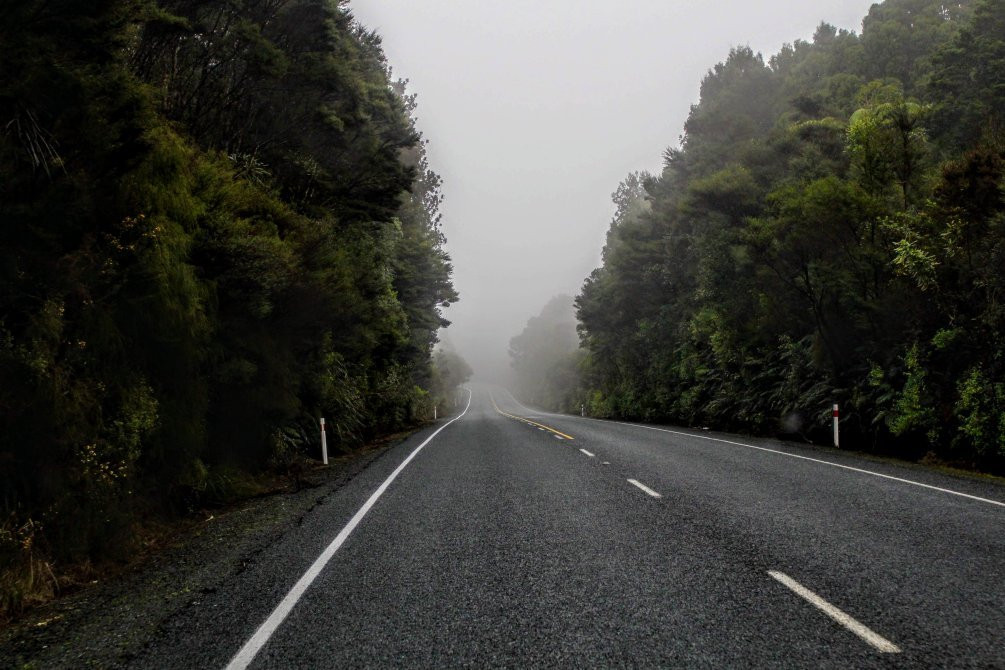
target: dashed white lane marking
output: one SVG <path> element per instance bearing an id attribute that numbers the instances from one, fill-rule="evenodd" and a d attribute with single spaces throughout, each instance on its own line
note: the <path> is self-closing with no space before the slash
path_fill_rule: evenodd
<path id="1" fill-rule="evenodd" d="M 637 487 L 650 496 L 656 498 L 661 498 L 662 495 L 645 485 L 638 481 L 634 479 L 626 479 L 629 483 Z"/>
<path id="2" fill-rule="evenodd" d="M 417 447 L 390 475 L 376 490 L 296 583 L 270 615 L 226 666 L 226 670 L 245 670 L 274 633 L 316 578 L 364 517 L 395 479 L 423 448 L 448 426 L 463 417 L 470 407 L 472 394 L 468 389 L 469 396 L 467 405 L 462 413 L 439 428 Z"/>
<path id="3" fill-rule="evenodd" d="M 833 462 L 790 453 L 774 449 L 688 433 L 639 424 L 611 421 L 613 423 L 689 437 L 738 446 L 830 466 L 873 476 L 966 498 L 998 506 L 1005 507 L 1005 502 L 1001 502 L 919 482 Z"/>
<path id="4" fill-rule="evenodd" d="M 566 439 L 561 436 L 557 435 L 553 435 L 554 438 L 559 440 L 563 441 Z"/>
<path id="5" fill-rule="evenodd" d="M 606 461 L 604 461 L 603 460 L 602 465 L 610 465 L 610 462 Z"/>
<path id="6" fill-rule="evenodd" d="M 812 462 L 915 486 L 994 505 L 1005 508 L 1005 502 L 981 497 L 916 481 L 820 459 L 794 454 L 780 450 L 763 447 L 717 438 L 641 424 L 617 421 L 597 419 L 588 416 L 584 420 L 616 424 L 649 430 L 747 448 L 774 454 Z M 539 414 L 574 419 L 583 419 L 574 415 L 559 415 L 543 412 Z M 513 401 L 525 409 L 529 409 L 524 406 L 507 390 Z"/>
<path id="7" fill-rule="evenodd" d="M 594 458 L 595 456 L 596 455 L 582 448 L 578 450 L 590 458 Z"/>
<path id="8" fill-rule="evenodd" d="M 879 651 L 885 653 L 901 653 L 899 647 L 870 629 L 855 619 L 783 573 L 776 571 L 768 571 L 769 575 L 823 612 L 832 619 L 859 637 L 864 641 Z"/>

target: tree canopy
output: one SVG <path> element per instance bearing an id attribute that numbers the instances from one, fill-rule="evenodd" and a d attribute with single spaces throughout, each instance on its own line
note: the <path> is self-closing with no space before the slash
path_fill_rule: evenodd
<path id="1" fill-rule="evenodd" d="M 110 551 L 126 552 L 137 509 L 176 510 L 223 496 L 235 469 L 253 471 L 315 447 L 317 417 L 326 416 L 335 447 L 345 448 L 427 416 L 433 384 L 432 355 L 445 306 L 457 300 L 439 219 L 440 179 L 431 169 L 412 117 L 416 99 L 391 74 L 377 35 L 356 23 L 344 2 L 328 0 L 106 0 L 88 3 L 28 0 L 4 5 L 0 23 L 0 344 L 0 484 L 5 515 L 0 552 L 15 551 L 17 528 L 42 528 L 49 555 L 58 560 L 100 559 Z"/>
<path id="2" fill-rule="evenodd" d="M 704 77 L 699 104 L 693 105 L 680 146 L 669 149 L 660 175 L 630 175 L 615 194 L 616 209 L 600 266 L 585 282 L 576 304 L 584 356 L 566 410 L 585 402 L 593 414 L 828 440 L 831 402 L 842 404 L 843 444 L 911 457 L 931 456 L 971 466 L 1000 470 L 1005 467 L 1005 328 L 1002 312 L 1005 136 L 1001 135 L 1005 6 L 990 0 L 946 4 L 930 0 L 887 0 L 872 7 L 860 35 L 821 24 L 811 42 L 797 41 L 767 61 L 747 48 L 736 48 Z"/>

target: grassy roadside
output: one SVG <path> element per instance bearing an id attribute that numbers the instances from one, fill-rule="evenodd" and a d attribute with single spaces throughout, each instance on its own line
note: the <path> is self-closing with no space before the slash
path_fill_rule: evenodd
<path id="1" fill-rule="evenodd" d="M 140 569 L 165 551 L 180 546 L 208 524 L 226 517 L 255 500 L 298 493 L 323 485 L 332 474 L 369 455 L 380 452 L 422 428 L 422 424 L 411 430 L 387 435 L 350 452 L 331 457 L 328 466 L 307 458 L 299 458 L 257 474 L 229 469 L 211 494 L 183 515 L 169 516 L 151 511 L 140 511 L 123 548 L 116 557 L 97 562 L 87 561 L 60 564 L 52 559 L 41 526 L 33 522 L 20 525 L 9 523 L 0 525 L 0 634 L 32 618 L 37 611 Z M 43 627 L 52 622 L 44 617 L 32 625 Z"/>
<path id="2" fill-rule="evenodd" d="M 247 568 L 248 563 L 300 525 L 308 515 L 320 512 L 330 497 L 423 425 L 409 431 L 386 436 L 352 452 L 331 459 L 328 468 L 316 464 L 304 474 L 299 489 L 279 474 L 277 489 L 212 509 L 205 509 L 162 528 L 146 552 L 126 564 L 109 566 L 95 579 L 30 608 L 0 629 L 0 668 L 127 667 L 188 608 L 198 607 L 204 598 L 222 588 Z"/>

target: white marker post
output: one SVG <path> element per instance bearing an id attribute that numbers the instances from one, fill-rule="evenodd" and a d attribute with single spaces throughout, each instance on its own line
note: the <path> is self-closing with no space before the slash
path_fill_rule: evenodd
<path id="1" fill-rule="evenodd" d="M 434 421 L 437 420 L 437 405 L 434 404 Z"/>
<path id="2" fill-rule="evenodd" d="M 325 423 L 325 419 L 322 417 L 320 420 L 321 442 L 323 463 L 328 466 L 328 455 L 326 438 Z"/>
<path id="3" fill-rule="evenodd" d="M 839 449 L 839 405 L 835 403 L 833 406 L 833 436 L 834 446 Z"/>
<path id="4" fill-rule="evenodd" d="M 584 417 L 585 417 L 585 404 L 581 404 L 581 416 Z"/>

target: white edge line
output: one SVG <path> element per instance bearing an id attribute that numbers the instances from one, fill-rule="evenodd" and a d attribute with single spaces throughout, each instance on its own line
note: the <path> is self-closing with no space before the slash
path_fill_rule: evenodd
<path id="1" fill-rule="evenodd" d="M 290 590 L 268 617 L 242 647 L 226 666 L 226 670 L 245 670 L 268 641 L 312 583 L 364 517 L 390 485 L 419 452 L 445 428 L 465 415 L 470 407 L 472 396 L 471 390 L 467 388 L 469 395 L 467 405 L 462 413 L 439 428 L 417 447 L 409 455 L 374 492 Z"/>
<path id="2" fill-rule="evenodd" d="M 595 454 L 592 453 L 584 449 L 580 448 L 579 451 L 591 458 L 595 458 Z"/>
<path id="3" fill-rule="evenodd" d="M 708 437 L 679 431 L 675 431 L 638 424 L 610 421 L 616 424 L 630 426 L 695 438 L 758 450 L 844 469 L 941 492 L 995 505 L 1005 507 L 1005 503 L 927 484 L 850 466 L 764 447 L 760 447 L 717 438 Z"/>
<path id="4" fill-rule="evenodd" d="M 823 612 L 832 619 L 859 637 L 864 641 L 882 653 L 900 653 L 901 649 L 896 645 L 867 627 L 838 608 L 834 606 L 787 575 L 777 571 L 768 571 L 769 575 Z"/>
<path id="5" fill-rule="evenodd" d="M 656 498 L 661 498 L 662 495 L 645 485 L 638 481 L 634 479 L 626 479 L 629 483 L 637 487 L 650 496 Z"/>
<path id="6" fill-rule="evenodd" d="M 751 445 L 712 437 L 640 424 L 586 417 L 590 420 L 662 432 L 752 449 L 826 465 L 916 486 L 1002 507 L 1005 507 L 1005 502 L 985 498 L 902 478 L 811 457 L 794 454 L 779 450 Z M 551 413 L 544 413 L 554 416 L 576 419 L 581 418 L 574 415 L 558 415 Z M 529 410 L 515 399 L 511 392 L 506 390 L 517 404 Z"/>

